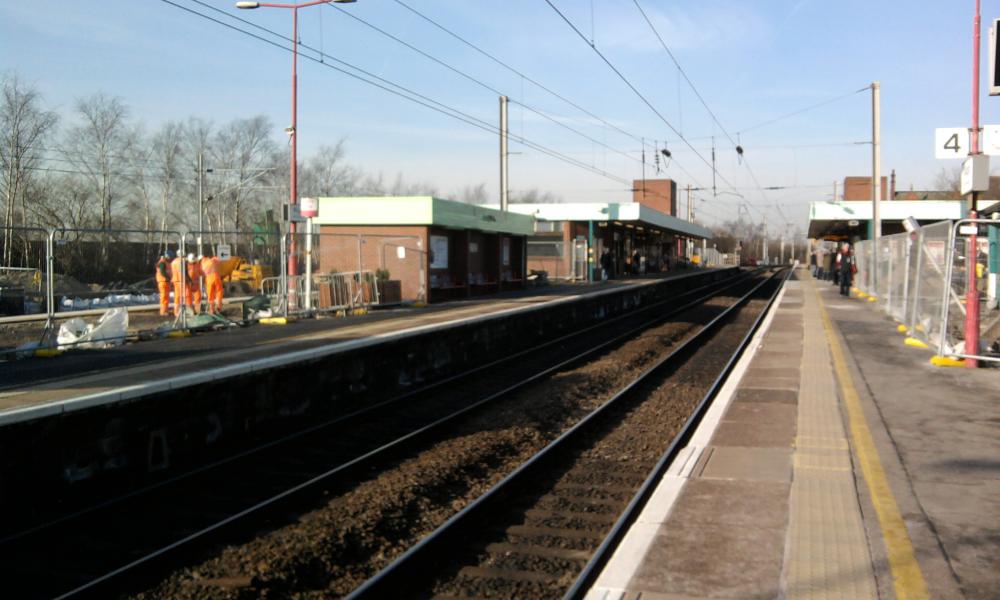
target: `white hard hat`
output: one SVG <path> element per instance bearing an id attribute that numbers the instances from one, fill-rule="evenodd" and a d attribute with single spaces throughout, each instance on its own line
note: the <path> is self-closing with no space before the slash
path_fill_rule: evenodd
<path id="1" fill-rule="evenodd" d="M 186 260 L 189 262 L 193 262 L 195 260 L 195 256 L 194 253 L 189 253 Z"/>

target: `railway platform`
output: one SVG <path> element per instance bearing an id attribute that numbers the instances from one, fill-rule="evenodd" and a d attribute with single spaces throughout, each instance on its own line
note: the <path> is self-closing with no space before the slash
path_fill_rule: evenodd
<path id="1" fill-rule="evenodd" d="M 590 600 L 732 598 L 954 598 L 995 599 L 1000 585 L 1000 459 L 1000 371 L 945 369 L 929 365 L 927 352 L 905 347 L 893 324 L 857 299 L 841 297 L 829 282 L 814 281 L 800 268 L 751 346 L 756 350 L 743 357 L 712 407 L 587 595 Z"/>
<path id="2" fill-rule="evenodd" d="M 185 338 L 156 340 L 131 344 L 112 349 L 69 352 L 59 357 L 0 362 L 0 426 L 66 410 L 70 407 L 83 407 L 155 393 L 182 376 L 185 388 L 200 380 L 208 381 L 231 377 L 275 365 L 304 360 L 310 351 L 347 350 L 365 341 L 383 343 L 397 335 L 442 328 L 478 319 L 514 313 L 552 304 L 570 303 L 588 296 L 646 286 L 684 275 L 679 273 L 640 278 L 612 280 L 588 285 L 554 285 L 487 298 L 435 304 L 420 309 L 406 308 L 373 311 L 365 315 L 345 318 L 304 319 L 284 327 L 256 326 L 212 332 Z"/>

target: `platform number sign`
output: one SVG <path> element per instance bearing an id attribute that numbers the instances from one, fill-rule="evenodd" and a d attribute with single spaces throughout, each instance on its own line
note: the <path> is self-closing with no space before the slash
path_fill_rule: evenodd
<path id="1" fill-rule="evenodd" d="M 969 132 L 967 128 L 939 128 L 935 130 L 935 158 L 942 159 L 956 159 L 965 158 L 969 152 Z"/>

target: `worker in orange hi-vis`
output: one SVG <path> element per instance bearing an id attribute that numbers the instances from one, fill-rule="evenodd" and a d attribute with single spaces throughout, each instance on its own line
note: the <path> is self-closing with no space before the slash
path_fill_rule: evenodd
<path id="1" fill-rule="evenodd" d="M 160 315 L 165 316 L 169 315 L 169 309 L 171 273 L 171 267 L 170 263 L 174 255 L 173 251 L 168 249 L 160 257 L 155 268 L 155 275 L 159 297 Z"/>
<path id="2" fill-rule="evenodd" d="M 173 284 L 175 304 L 174 314 L 178 317 L 181 313 L 186 293 L 186 288 L 189 289 L 190 285 L 186 280 L 186 274 L 182 255 L 178 255 L 171 263 L 171 280 Z"/>
<path id="3" fill-rule="evenodd" d="M 201 311 L 202 297 L 201 282 L 203 275 L 201 264 L 192 252 L 187 255 L 187 265 L 188 282 L 186 290 L 186 299 L 188 303 L 198 315 Z"/>
<path id="4" fill-rule="evenodd" d="M 223 291 L 222 281 L 219 272 L 220 268 L 219 266 L 220 260 L 209 252 L 208 255 L 201 257 L 200 265 L 205 277 L 205 283 L 206 293 L 208 297 L 208 312 L 215 314 L 220 313 L 222 309 Z"/>

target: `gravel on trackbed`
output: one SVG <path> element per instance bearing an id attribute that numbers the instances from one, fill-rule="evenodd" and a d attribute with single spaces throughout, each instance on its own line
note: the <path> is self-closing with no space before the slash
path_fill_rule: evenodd
<path id="1" fill-rule="evenodd" d="M 694 332 L 697 325 L 733 301 L 721 297 L 684 314 L 685 320 L 668 323 L 647 331 L 596 360 L 542 380 L 503 402 L 467 419 L 454 428 L 452 436 L 372 476 L 347 492 L 332 497 L 325 505 L 300 516 L 296 522 L 265 533 L 244 544 L 225 547 L 205 562 L 179 570 L 150 590 L 137 594 L 136 598 L 319 598 L 344 596 L 471 501 L 481 495 L 545 445 L 589 413 L 666 351 Z"/>

